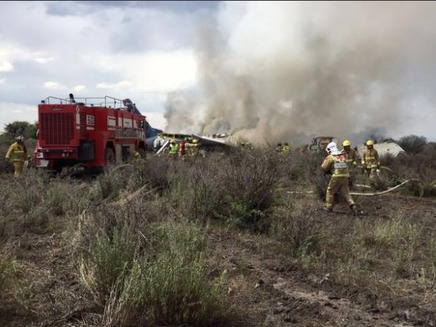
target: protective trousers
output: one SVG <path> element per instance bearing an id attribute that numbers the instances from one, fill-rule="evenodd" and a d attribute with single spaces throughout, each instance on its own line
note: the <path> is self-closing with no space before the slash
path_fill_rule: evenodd
<path id="1" fill-rule="evenodd" d="M 14 176 L 17 177 L 21 175 L 23 170 L 24 162 L 20 161 L 15 161 L 13 162 L 14 168 Z"/>
<path id="2" fill-rule="evenodd" d="M 371 180 L 376 180 L 378 178 L 377 169 L 375 168 L 369 168 L 371 169 L 366 169 L 365 172 L 367 177 Z"/>
<path id="3" fill-rule="evenodd" d="M 327 188 L 326 195 L 326 204 L 327 208 L 332 208 L 333 206 L 335 192 L 336 194 L 339 190 L 340 191 L 345 200 L 348 204 L 350 206 L 354 204 L 354 202 L 350 194 L 349 189 L 349 178 L 347 177 L 333 177 L 335 176 L 331 177 Z"/>

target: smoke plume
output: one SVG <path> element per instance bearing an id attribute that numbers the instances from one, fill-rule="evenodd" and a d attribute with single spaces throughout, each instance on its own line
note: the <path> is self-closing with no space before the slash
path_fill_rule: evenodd
<path id="1" fill-rule="evenodd" d="M 293 143 L 305 142 L 304 136 L 330 135 L 360 143 L 361 139 L 352 139 L 369 131 L 381 131 L 391 137 L 400 137 L 407 133 L 414 111 L 420 106 L 429 106 L 433 103 L 436 63 L 434 59 L 436 54 L 436 3 L 428 2 L 224 2 L 215 17 L 198 16 L 197 52 L 199 81 L 198 88 L 169 94 L 166 107 L 167 129 L 192 133 L 209 134 L 228 132 L 257 144 L 281 141 Z"/>

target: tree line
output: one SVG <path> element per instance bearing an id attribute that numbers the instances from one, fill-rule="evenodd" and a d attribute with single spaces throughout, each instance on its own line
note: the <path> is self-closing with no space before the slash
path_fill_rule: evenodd
<path id="1" fill-rule="evenodd" d="M 36 139 L 36 136 L 38 128 L 38 122 L 32 123 L 34 124 L 24 121 L 15 121 L 4 126 L 4 132 L 0 134 L 0 144 L 9 144 L 14 141 L 17 136 L 23 135 L 25 139 Z"/>

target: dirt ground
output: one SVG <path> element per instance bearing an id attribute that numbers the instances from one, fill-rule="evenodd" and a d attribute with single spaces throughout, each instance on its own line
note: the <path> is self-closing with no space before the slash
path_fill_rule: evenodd
<path id="1" fill-rule="evenodd" d="M 345 326 L 349 327 L 380 326 L 392 327 L 409 326 L 436 326 L 436 303 L 427 308 L 420 308 L 413 302 L 413 297 L 384 299 L 378 298 L 371 289 L 361 289 L 357 287 L 346 287 L 333 283 L 328 275 L 306 274 L 293 259 L 284 256 L 277 250 L 279 245 L 268 237 L 224 229 L 210 234 L 210 241 L 214 259 L 227 269 L 229 278 L 228 292 L 229 304 L 235 315 L 224 325 L 245 327 L 264 326 Z M 11 301 L 0 307 L 0 326 L 84 326 L 83 321 L 92 321 L 92 316 L 102 315 L 92 305 L 71 300 L 78 287 L 70 269 L 65 264 L 70 253 L 61 244 L 62 234 L 55 234 L 49 235 L 27 235 L 20 240 L 21 255 L 19 259 L 33 272 L 35 280 L 43 280 L 42 285 L 34 285 L 41 291 L 39 297 L 31 299 L 33 304 L 33 313 L 29 316 L 28 311 Z M 371 219 L 386 215 L 394 211 L 435 213 L 436 199 L 409 197 L 388 194 L 374 197 L 355 197 L 357 202 L 365 210 L 364 215 L 356 218 L 351 215 L 345 206 L 338 205 L 334 215 L 325 213 L 325 218 L 340 221 L 344 219 Z M 39 302 L 41 306 L 34 305 Z"/>
<path id="2" fill-rule="evenodd" d="M 229 237 L 229 230 L 219 235 L 214 235 L 212 239 L 216 254 L 223 257 L 232 278 L 228 293 L 231 295 L 232 303 L 242 315 L 237 325 L 242 326 L 348 326 L 359 327 L 380 326 L 392 327 L 419 326 L 436 326 L 436 303 L 424 309 L 417 306 L 414 297 L 382 299 L 371 289 L 355 287 L 345 287 L 331 281 L 328 275 L 305 274 L 292 259 L 280 256 L 276 250 L 277 244 L 266 238 L 243 234 L 239 234 Z M 355 200 L 364 211 L 364 215 L 354 218 L 345 205 L 337 205 L 335 214 L 325 214 L 325 218 L 340 221 L 344 219 L 370 219 L 386 216 L 393 212 L 430 213 L 436 216 L 436 199 L 409 197 L 388 194 L 381 196 L 364 197 L 354 196 Z"/>

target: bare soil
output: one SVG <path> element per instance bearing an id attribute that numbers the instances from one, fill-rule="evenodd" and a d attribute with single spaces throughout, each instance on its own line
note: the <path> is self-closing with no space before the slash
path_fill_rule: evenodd
<path id="1" fill-rule="evenodd" d="M 280 254 L 279 245 L 268 238 L 246 234 L 233 234 L 227 230 L 211 237 L 216 255 L 223 258 L 232 277 L 229 289 L 231 303 L 240 314 L 239 326 L 345 326 L 349 327 L 380 326 L 392 327 L 409 326 L 436 326 L 436 303 L 431 303 L 423 307 L 418 307 L 416 298 L 422 295 L 416 294 L 394 298 L 381 298 L 374 289 L 335 283 L 329 274 L 305 273 L 297 263 L 290 258 Z M 345 205 L 337 205 L 334 214 L 323 213 L 326 218 L 338 223 L 345 219 L 373 219 L 377 217 L 388 217 L 397 212 L 410 212 L 412 217 L 419 213 L 429 212 L 436 216 L 436 199 L 408 197 L 388 194 L 383 196 L 361 197 L 354 196 L 364 214 L 356 218 Z"/>

